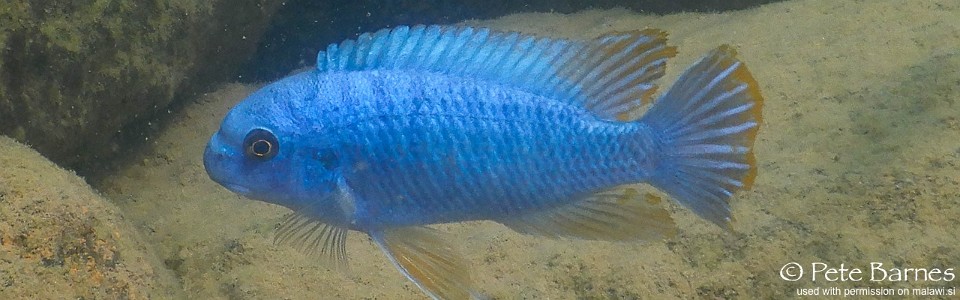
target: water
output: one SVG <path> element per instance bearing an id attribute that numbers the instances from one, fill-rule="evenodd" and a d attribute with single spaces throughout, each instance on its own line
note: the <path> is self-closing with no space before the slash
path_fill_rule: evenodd
<path id="1" fill-rule="evenodd" d="M 817 293 L 898 293 L 902 289 L 914 296 L 960 286 L 960 279 L 947 275 L 960 273 L 960 137 L 960 6 L 954 1 L 823 1 L 787 1 L 742 11 L 715 14 L 691 13 L 651 16 L 623 10 L 584 11 L 572 14 L 517 14 L 493 20 L 469 21 L 468 25 L 585 40 L 609 31 L 656 27 L 670 32 L 669 44 L 677 46 L 680 54 L 669 62 L 661 87 L 666 87 L 700 55 L 721 44 L 732 44 L 758 81 L 765 99 L 762 125 L 755 145 L 759 171 L 753 190 L 738 193 L 732 201 L 735 229 L 728 233 L 670 203 L 681 232 L 673 239 L 642 244 L 554 240 L 520 235 L 492 222 L 440 225 L 472 265 L 471 273 L 481 291 L 498 299 L 778 298 Z M 258 86 L 230 84 L 184 108 L 137 162 L 122 168 L 95 185 L 141 233 L 148 246 L 180 280 L 169 288 L 188 298 L 391 299 L 423 299 L 423 294 L 395 270 L 365 235 L 352 233 L 347 245 L 351 269 L 344 271 L 329 270 L 319 259 L 273 243 L 274 230 L 288 210 L 236 196 L 208 179 L 201 165 L 202 148 L 229 108 Z"/>

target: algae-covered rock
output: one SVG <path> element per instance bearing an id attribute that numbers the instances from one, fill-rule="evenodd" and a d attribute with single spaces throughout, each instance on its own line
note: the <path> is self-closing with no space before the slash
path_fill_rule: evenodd
<path id="1" fill-rule="evenodd" d="M 0 226 L 0 299 L 138 299 L 175 297 L 169 294 L 179 290 L 173 276 L 147 248 L 133 228 L 127 224 L 117 208 L 95 192 L 80 177 L 62 169 L 29 148 L 9 138 L 0 136 Z"/>
<path id="2" fill-rule="evenodd" d="M 281 1 L 252 0 L 236 1 L 195 1 L 173 0 L 141 1 L 113 0 L 86 0 L 76 1 L 54 0 L 50 1 L 6 1 L 0 5 L 0 133 L 30 145 L 55 162 L 70 167 L 110 155 L 123 149 L 111 140 L 129 123 L 163 110 L 179 95 L 189 95 L 210 83 L 226 80 L 253 51 L 269 19 Z"/>

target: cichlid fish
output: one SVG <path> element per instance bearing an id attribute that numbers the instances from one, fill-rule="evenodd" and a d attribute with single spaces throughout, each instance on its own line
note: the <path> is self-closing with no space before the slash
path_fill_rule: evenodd
<path id="1" fill-rule="evenodd" d="M 345 237 L 350 229 L 368 234 L 403 274 L 432 298 L 461 299 L 479 296 L 471 282 L 466 263 L 438 232 L 423 225 L 478 220 L 499 222 L 519 232 L 541 236 L 601 240 L 651 240 L 670 236 L 676 228 L 668 212 L 627 185 L 647 182 L 707 220 L 725 227 L 732 220 L 728 201 L 736 191 L 750 187 L 756 168 L 751 148 L 759 125 L 762 98 L 754 79 L 729 46 L 719 46 L 685 71 L 673 87 L 652 102 L 657 86 L 651 83 L 663 75 L 667 59 L 675 55 L 663 31 L 652 29 L 607 34 L 590 41 L 558 39 L 466 27 L 416 26 L 386 29 L 327 47 L 317 55 L 317 68 L 279 80 L 250 95 L 231 110 L 204 150 L 204 167 L 213 180 L 243 196 L 288 207 L 295 212 L 281 225 L 276 239 L 325 253 L 338 263 L 346 263 Z"/>

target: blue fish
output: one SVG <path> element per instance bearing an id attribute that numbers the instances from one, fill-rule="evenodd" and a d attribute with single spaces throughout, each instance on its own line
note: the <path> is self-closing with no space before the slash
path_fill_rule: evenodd
<path id="1" fill-rule="evenodd" d="M 730 46 L 719 46 L 686 70 L 671 88 L 653 101 L 656 85 L 676 47 L 666 46 L 666 33 L 656 29 L 611 33 L 586 42 L 467 27 L 416 26 L 386 29 L 327 47 L 317 55 L 317 68 L 279 80 L 251 94 L 229 112 L 205 149 L 204 165 L 210 177 L 228 189 L 249 198 L 285 206 L 294 211 L 279 228 L 276 240 L 327 254 L 336 264 L 346 263 L 345 237 L 350 230 L 367 233 L 399 270 L 427 294 L 435 299 L 462 299 L 478 296 L 465 262 L 439 232 L 424 225 L 489 219 L 522 233 L 547 237 L 598 240 L 653 240 L 671 236 L 677 228 L 666 210 L 630 185 L 647 182 L 706 220 L 725 227 L 732 221 L 728 201 L 736 191 L 749 188 L 757 170 L 751 148 L 760 122 L 762 98 L 754 79 Z"/>

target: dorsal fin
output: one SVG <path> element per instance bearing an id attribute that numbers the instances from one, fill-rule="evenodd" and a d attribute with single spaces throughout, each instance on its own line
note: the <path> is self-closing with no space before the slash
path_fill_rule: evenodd
<path id="1" fill-rule="evenodd" d="M 483 28 L 417 25 L 413 27 L 403 26 L 360 35 L 357 39 L 329 45 L 326 50 L 318 53 L 317 64 L 318 71 L 408 70 L 423 71 L 484 80 L 506 85 L 535 94 L 585 108 L 603 119 L 627 121 L 635 118 L 637 109 L 643 104 L 649 103 L 656 86 L 652 82 L 663 75 L 666 61 L 676 53 L 675 47 L 666 46 L 666 33 L 657 29 L 650 29 L 606 34 L 588 42 L 540 37 L 512 32 L 498 32 Z"/>

